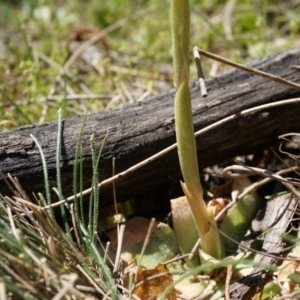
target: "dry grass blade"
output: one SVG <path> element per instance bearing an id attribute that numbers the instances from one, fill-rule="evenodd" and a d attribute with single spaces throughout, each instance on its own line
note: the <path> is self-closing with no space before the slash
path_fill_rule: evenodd
<path id="1" fill-rule="evenodd" d="M 72 289 L 76 280 L 77 280 L 77 274 L 71 274 L 68 276 L 63 276 L 65 277 L 61 279 L 63 287 L 60 290 L 52 299 L 53 300 L 59 300 L 63 298 L 67 292 L 68 290 Z"/>
<path id="2" fill-rule="evenodd" d="M 4 222 L 0 222 L 0 239 L 6 241 L 2 246 L 0 250 L 0 274 L 6 274 L 11 277 L 9 282 L 4 281 L 6 288 L 21 296 L 22 291 L 26 291 L 36 299 L 61 299 L 73 295 L 80 299 L 97 299 L 94 297 L 95 289 L 90 295 L 90 291 L 84 292 L 76 289 L 75 283 L 84 286 L 89 286 L 90 280 L 85 277 L 80 276 L 82 272 L 78 272 L 78 265 L 82 265 L 81 269 L 86 268 L 96 277 L 101 278 L 101 273 L 95 269 L 89 263 L 83 252 L 78 251 L 75 246 L 66 236 L 60 227 L 50 216 L 48 212 L 33 204 L 16 196 L 17 203 L 8 197 L 1 197 L 0 210 L 3 218 L 7 220 L 7 224 L 10 224 L 11 231 Z M 102 296 L 106 294 L 100 287 L 99 283 L 95 283 L 94 286 L 98 294 L 101 290 Z"/>
<path id="3" fill-rule="evenodd" d="M 118 244 L 116 254 L 113 271 L 115 277 L 119 269 L 121 258 L 121 253 L 123 241 L 124 236 L 125 226 L 124 224 L 120 224 L 119 226 L 118 224 Z"/>
<path id="4" fill-rule="evenodd" d="M 98 285 L 96 283 L 84 270 L 80 265 L 78 265 L 76 266 L 79 271 L 83 274 L 88 281 L 95 289 L 98 293 L 105 297 L 106 295 L 106 293 L 100 289 Z"/>
<path id="5" fill-rule="evenodd" d="M 0 282 L 0 298 L 1 300 L 5 300 L 7 299 L 6 294 L 6 288 L 3 282 Z"/>
<path id="6" fill-rule="evenodd" d="M 36 294 L 38 293 L 36 289 L 31 285 L 29 285 L 33 283 L 28 280 L 26 280 L 28 278 L 25 278 L 25 280 L 15 272 L 15 271 L 1 261 L 0 262 L 0 267 L 4 269 L 7 273 L 8 274 L 14 279 L 17 284 L 20 284 L 23 289 L 28 291 L 32 293 L 32 294 Z"/>
<path id="7" fill-rule="evenodd" d="M 137 274 L 141 264 L 143 256 L 145 253 L 147 245 L 149 244 L 150 236 L 154 228 L 156 222 L 155 218 L 152 218 L 150 222 L 146 237 L 145 238 L 143 245 L 143 247 L 141 252 L 140 257 L 137 264 L 137 271 L 135 275 L 135 279 L 134 281 L 136 284 L 137 278 Z"/>

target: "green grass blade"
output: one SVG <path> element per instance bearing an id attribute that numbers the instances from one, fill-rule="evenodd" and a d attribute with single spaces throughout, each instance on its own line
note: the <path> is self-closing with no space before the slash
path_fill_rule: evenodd
<path id="1" fill-rule="evenodd" d="M 93 227 L 94 239 L 96 238 L 95 234 L 97 231 L 98 226 L 99 206 L 99 186 L 98 188 L 99 180 L 99 176 L 98 172 L 100 160 L 105 143 L 108 135 L 108 130 L 101 144 L 101 146 L 97 157 L 96 164 L 94 170 L 95 177 L 94 186 L 94 191 L 98 193 L 95 193 L 94 196 L 95 197 L 93 203 L 94 203 L 93 214 Z"/>
<path id="2" fill-rule="evenodd" d="M 59 109 L 58 112 L 58 121 L 57 138 L 56 159 L 56 163 L 57 183 L 57 191 L 59 199 L 59 200 L 63 200 L 64 199 L 62 191 L 61 174 L 60 166 L 61 156 L 61 151 L 62 131 L 62 120 L 61 109 Z M 62 219 L 68 238 L 72 238 L 72 236 L 70 232 L 70 225 L 69 227 L 64 204 L 60 206 L 61 211 Z"/>
<path id="3" fill-rule="evenodd" d="M 49 182 L 47 165 L 45 157 L 41 146 L 33 134 L 30 134 L 30 136 L 33 140 L 38 148 L 41 157 L 43 168 L 44 179 L 46 196 L 47 201 L 47 205 L 49 205 L 50 206 L 49 213 L 52 218 L 54 218 L 54 214 L 53 210 L 50 205 L 51 205 L 52 201 L 51 200 L 51 196 Z"/>
<path id="4" fill-rule="evenodd" d="M 81 147 L 82 141 L 83 131 L 86 123 L 87 115 L 88 114 L 85 114 L 82 122 L 77 142 L 75 153 L 75 160 L 73 172 L 73 192 L 75 196 L 78 192 L 78 172 L 79 174 L 79 189 L 81 193 L 83 190 L 83 180 L 82 149 L 82 145 Z M 74 203 L 75 201 L 75 216 L 76 220 L 83 222 L 84 225 L 85 223 L 85 219 L 83 209 L 83 198 L 81 194 L 80 199 L 75 198 Z M 79 233 L 82 238 L 82 236 L 81 229 L 80 231 L 79 229 Z M 79 172 L 78 169 L 78 165 L 79 167 Z"/>

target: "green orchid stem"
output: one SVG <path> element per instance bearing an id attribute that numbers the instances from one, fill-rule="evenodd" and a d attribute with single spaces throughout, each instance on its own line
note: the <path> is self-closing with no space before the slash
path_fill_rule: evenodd
<path id="1" fill-rule="evenodd" d="M 200 237 L 202 250 L 208 254 L 216 258 L 221 258 L 222 252 L 221 241 L 218 232 L 211 228 L 209 222 L 214 223 L 214 216 L 213 212 L 208 211 L 205 203 L 203 199 L 203 192 L 200 180 L 197 156 L 196 145 L 192 115 L 191 98 L 189 86 L 189 45 L 190 17 L 189 0 L 171 0 L 171 21 L 172 41 L 173 55 L 174 77 L 174 84 L 176 89 L 175 104 L 175 125 L 179 159 L 182 173 L 185 183 L 182 183 L 182 187 L 191 208 L 195 224 Z"/>

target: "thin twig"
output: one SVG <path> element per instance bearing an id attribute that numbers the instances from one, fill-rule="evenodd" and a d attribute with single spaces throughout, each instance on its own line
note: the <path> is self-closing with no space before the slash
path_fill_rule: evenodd
<path id="1" fill-rule="evenodd" d="M 280 182 L 283 183 L 283 182 L 295 185 L 296 186 L 300 186 L 300 183 L 295 181 L 288 180 L 277 174 L 265 169 L 255 167 L 251 167 L 244 165 L 233 165 L 223 169 L 223 173 L 224 177 L 231 178 L 239 177 L 243 176 L 258 175 L 272 179 Z"/>
<path id="2" fill-rule="evenodd" d="M 257 75 L 282 84 L 289 86 L 298 90 L 300 90 L 300 84 L 295 83 L 278 76 L 273 75 L 263 71 L 261 71 L 252 67 L 240 64 L 215 54 L 203 50 L 198 48 L 198 52 L 202 55 L 225 64 L 229 65 L 247 72 Z"/>
<path id="3" fill-rule="evenodd" d="M 148 229 L 147 234 L 144 241 L 142 249 L 140 255 L 137 265 L 137 269 L 135 275 L 134 283 L 138 282 L 137 281 L 138 271 L 140 267 L 142 260 L 144 254 L 149 243 L 151 234 L 156 222 L 155 218 L 151 218 L 151 220 Z"/>
<path id="4" fill-rule="evenodd" d="M 189 253 L 188 259 L 190 260 L 195 256 L 196 250 L 197 252 L 199 248 L 201 243 L 201 239 L 199 238 L 192 249 L 190 255 Z"/>
<path id="5" fill-rule="evenodd" d="M 198 76 L 200 88 L 202 98 L 207 96 L 207 90 L 204 78 L 203 68 L 202 67 L 200 55 L 197 47 L 196 45 L 193 49 L 194 57 L 196 65 Z"/>
<path id="6" fill-rule="evenodd" d="M 229 300 L 231 299 L 230 294 L 229 288 L 230 286 L 230 282 L 232 277 L 233 271 L 233 265 L 228 265 L 227 268 L 226 278 L 225 285 L 225 300 Z"/>
<path id="7" fill-rule="evenodd" d="M 186 254 L 178 255 L 171 259 L 162 263 L 165 265 L 167 265 L 172 263 L 175 262 L 182 260 L 186 258 L 188 259 L 191 254 L 192 253 L 188 253 Z"/>
<path id="8" fill-rule="evenodd" d="M 237 200 L 241 199 L 242 198 L 247 194 L 251 192 L 251 191 L 256 189 L 264 185 L 274 179 L 268 177 L 256 182 L 255 182 L 248 187 L 238 196 Z M 294 171 L 298 168 L 296 167 L 289 167 L 288 169 L 284 169 L 277 172 L 274 174 L 280 175 Z"/>

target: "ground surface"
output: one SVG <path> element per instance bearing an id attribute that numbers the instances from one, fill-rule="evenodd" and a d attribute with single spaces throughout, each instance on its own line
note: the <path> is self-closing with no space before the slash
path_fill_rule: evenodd
<path id="1" fill-rule="evenodd" d="M 71 1 L 38 0 L 8 1 L 0 0 L 0 131 L 6 131 L 34 123 L 56 120 L 58 107 L 62 109 L 63 118 L 67 118 L 112 109 L 169 91 L 172 87 L 172 74 L 168 3 L 159 0 Z M 121 272 L 112 262 L 104 261 L 103 250 L 99 245 L 95 232 L 104 230 L 107 215 L 114 215 L 114 207 L 103 211 L 98 224 L 99 203 L 98 184 L 97 161 L 93 155 L 93 190 L 87 215 L 80 198 L 73 206 L 60 206 L 59 227 L 54 220 L 52 210 L 46 211 L 30 204 L 26 194 L 32 191 L 19 189 L 14 199 L 0 195 L 0 241 L 0 285 L 1 299 L 11 299 L 12 295 L 24 299 L 60 298 L 97 299 L 111 295 L 113 299 L 119 299 L 116 288 Z M 297 0 L 286 1 L 282 4 L 271 0 L 246 2 L 242 0 L 217 1 L 213 0 L 199 1 L 191 0 L 191 31 L 192 43 L 201 48 L 243 63 L 298 46 L 300 30 L 299 17 L 300 8 Z M 298 296 L 298 263 L 285 260 L 281 269 L 288 268 L 288 272 L 273 273 L 275 266 L 267 266 L 275 281 L 265 277 L 270 282 L 254 281 L 252 277 L 248 278 L 254 285 L 255 299 L 271 299 L 275 293 L 284 297 L 284 293 L 295 292 L 294 299 Z M 277 158 L 268 149 L 257 157 L 241 157 L 244 161 L 276 171 L 283 169 L 284 164 L 279 165 Z M 204 58 L 203 63 L 206 76 L 212 76 L 224 72 L 228 67 Z M 203 181 L 207 186 L 222 182 L 214 175 L 221 171 L 220 165 L 205 169 Z M 208 287 L 230 277 L 230 267 L 216 277 L 204 278 Z M 275 223 L 264 213 L 264 218 L 257 220 L 259 231 L 263 232 L 262 224 L 269 228 Z M 78 178 L 66 179 L 73 182 L 73 190 L 80 191 L 80 163 L 74 173 Z M 41 205 L 52 200 L 48 193 L 36 196 Z M 60 175 L 57 171 L 57 197 L 63 199 Z M 230 194 L 228 187 L 218 187 L 219 199 L 226 201 L 222 194 Z M 96 40 L 76 56 L 79 46 L 91 39 Z M 268 272 L 259 265 L 257 270 L 260 278 Z M 256 262 L 270 264 L 277 260 L 264 261 L 258 254 Z M 287 244 L 292 245 L 295 234 L 287 237 Z M 274 184 L 262 194 L 274 193 Z M 280 239 L 274 253 L 284 245 Z M 274 210 L 274 206 L 267 204 L 265 211 Z M 191 68 L 192 78 L 196 78 L 196 70 Z M 288 219 L 281 227 L 289 223 L 289 215 L 281 214 Z M 259 284 L 265 288 L 263 292 L 256 289 Z M 186 274 L 186 270 L 180 270 L 180 275 Z M 292 282 L 288 276 L 295 275 Z M 212 195 L 207 190 L 206 197 Z M 12 180 L 16 188 L 18 183 Z M 121 290 L 125 287 L 119 284 Z"/>

